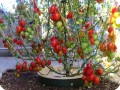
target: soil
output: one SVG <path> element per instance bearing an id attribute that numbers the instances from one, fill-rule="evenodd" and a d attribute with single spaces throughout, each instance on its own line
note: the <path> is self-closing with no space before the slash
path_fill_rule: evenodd
<path id="1" fill-rule="evenodd" d="M 4 74 L 3 72 L 2 78 L 0 80 L 0 86 L 1 86 L 6 90 L 113 90 L 117 89 L 119 85 L 111 81 L 107 80 L 103 82 L 102 82 L 98 85 L 95 86 L 91 88 L 84 88 L 78 87 L 80 88 L 63 87 L 57 87 L 43 86 L 40 82 L 39 75 L 38 77 L 37 73 L 26 72 L 22 72 L 19 78 L 15 76 L 16 71 L 14 70 L 7 70 Z"/>

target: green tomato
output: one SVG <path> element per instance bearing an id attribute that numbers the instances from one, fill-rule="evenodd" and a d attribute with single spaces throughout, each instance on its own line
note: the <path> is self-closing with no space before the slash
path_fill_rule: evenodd
<path id="1" fill-rule="evenodd" d="M 35 13 L 35 17 L 38 18 L 39 16 L 39 14 L 37 13 Z"/>
<path id="2" fill-rule="evenodd" d="M 33 37 L 33 35 L 29 35 L 29 38 L 32 39 Z"/>
<path id="3" fill-rule="evenodd" d="M 113 59 L 115 57 L 115 53 L 113 52 L 109 52 L 108 56 L 109 56 L 110 59 Z"/>
<path id="4" fill-rule="evenodd" d="M 87 48 L 89 44 L 87 43 L 82 43 L 82 47 L 83 49 Z"/>
<path id="5" fill-rule="evenodd" d="M 83 50 L 83 53 L 86 54 L 88 53 L 88 49 L 87 48 Z"/>
<path id="6" fill-rule="evenodd" d="M 31 34 L 34 35 L 34 31 L 32 29 Z"/>
<path id="7" fill-rule="evenodd" d="M 93 49 L 90 45 L 88 48 L 88 52 L 92 52 L 93 50 Z"/>
<path id="8" fill-rule="evenodd" d="M 6 30 L 8 28 L 4 25 L 0 28 L 2 28 L 2 30 Z"/>
<path id="9" fill-rule="evenodd" d="M 109 58 L 108 57 L 107 61 L 110 62 L 113 60 Z"/>
<path id="10" fill-rule="evenodd" d="M 95 40 L 95 45 L 98 45 L 99 43 L 99 41 L 97 40 Z"/>
<path id="11" fill-rule="evenodd" d="M 57 29 L 58 28 L 61 28 L 62 26 L 62 21 L 58 21 L 56 24 Z"/>
<path id="12" fill-rule="evenodd" d="M 68 42 L 66 42 L 66 46 L 68 49 L 71 45 L 71 44 L 68 40 Z"/>
<path id="13" fill-rule="evenodd" d="M 29 35 L 29 33 L 27 32 L 25 32 L 25 36 L 28 37 Z"/>
<path id="14" fill-rule="evenodd" d="M 24 31 L 21 31 L 20 35 L 24 35 L 25 34 Z"/>
<path id="15" fill-rule="evenodd" d="M 32 31 L 30 27 L 27 27 L 26 30 L 27 32 L 31 32 Z"/>
<path id="16" fill-rule="evenodd" d="M 93 34 L 94 41 L 95 40 L 97 39 L 97 35 L 95 34 Z"/>

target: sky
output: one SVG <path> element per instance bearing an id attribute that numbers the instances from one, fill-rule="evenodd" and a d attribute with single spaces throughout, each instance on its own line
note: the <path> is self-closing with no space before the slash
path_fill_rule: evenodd
<path id="1" fill-rule="evenodd" d="M 0 0 L 0 5 L 2 3 L 4 7 L 7 11 L 14 12 L 13 5 L 16 5 L 16 0 Z M 116 0 L 119 4 L 120 6 L 120 0 Z"/>

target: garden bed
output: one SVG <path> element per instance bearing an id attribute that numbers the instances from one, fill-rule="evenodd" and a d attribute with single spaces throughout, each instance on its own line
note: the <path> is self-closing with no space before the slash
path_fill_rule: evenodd
<path id="1" fill-rule="evenodd" d="M 16 71 L 14 70 L 8 70 L 4 73 L 3 74 L 3 75 L 1 79 L 0 80 L 0 85 L 6 90 L 114 90 L 118 88 L 119 85 L 118 84 L 107 80 L 103 82 L 102 82 L 98 85 L 91 88 L 82 88 L 84 89 L 80 88 L 82 87 L 78 88 L 62 87 L 54 87 L 46 86 L 42 85 L 39 81 L 40 80 L 38 75 L 36 73 L 26 72 L 22 72 L 20 77 L 18 79 L 15 75 Z"/>

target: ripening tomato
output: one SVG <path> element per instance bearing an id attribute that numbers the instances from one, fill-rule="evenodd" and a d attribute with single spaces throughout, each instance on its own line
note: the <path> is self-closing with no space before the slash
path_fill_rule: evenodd
<path id="1" fill-rule="evenodd" d="M 77 49 L 77 53 L 80 54 L 82 52 L 82 48 L 78 47 Z"/>
<path id="2" fill-rule="evenodd" d="M 25 20 L 20 20 L 19 22 L 19 26 L 20 25 L 23 27 L 25 27 L 26 23 Z"/>
<path id="3" fill-rule="evenodd" d="M 69 12 L 67 16 L 68 19 L 72 19 L 73 17 L 73 12 Z"/>
<path id="4" fill-rule="evenodd" d="M 114 34 L 115 35 L 113 31 L 110 33 L 109 33 L 108 37 L 111 38 L 113 38 Z"/>
<path id="5" fill-rule="evenodd" d="M 115 44 L 112 42 L 108 42 L 107 47 L 108 50 L 111 51 L 113 50 Z"/>
<path id="6" fill-rule="evenodd" d="M 58 53 L 59 56 L 63 56 L 63 52 L 60 50 Z"/>
<path id="7" fill-rule="evenodd" d="M 113 23 L 117 20 L 112 16 L 114 15 L 110 16 L 110 23 Z"/>
<path id="8" fill-rule="evenodd" d="M 49 13 L 52 14 L 54 14 L 57 10 L 57 9 L 56 5 L 53 4 L 49 9 Z"/>
<path id="9" fill-rule="evenodd" d="M 53 15 L 53 20 L 56 21 L 60 20 L 60 13 L 59 12 L 55 12 Z"/>
<path id="10" fill-rule="evenodd" d="M 106 44 L 105 43 L 101 43 L 99 49 L 100 47 L 100 50 L 104 52 L 105 50 L 106 52 Z"/>

